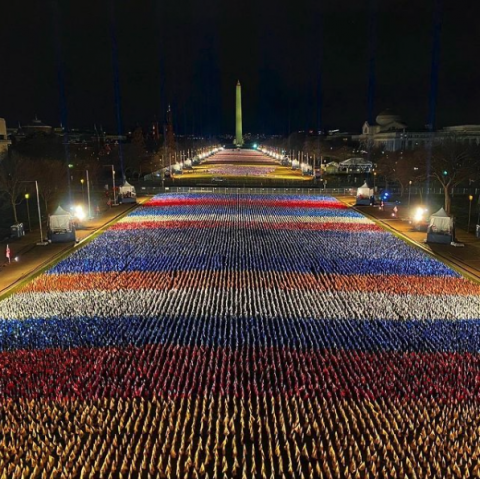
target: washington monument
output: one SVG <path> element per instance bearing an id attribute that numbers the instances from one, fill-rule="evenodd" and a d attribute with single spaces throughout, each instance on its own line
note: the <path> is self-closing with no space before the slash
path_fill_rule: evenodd
<path id="1" fill-rule="evenodd" d="M 241 92 L 241 85 L 238 79 L 236 89 L 236 127 L 235 142 L 234 142 L 237 147 L 240 147 L 244 145 L 242 130 L 242 115 Z"/>

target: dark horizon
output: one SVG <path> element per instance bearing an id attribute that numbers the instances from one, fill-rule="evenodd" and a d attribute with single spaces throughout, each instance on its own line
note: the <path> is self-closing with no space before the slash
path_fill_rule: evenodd
<path id="1" fill-rule="evenodd" d="M 52 0 L 46 3 L 32 2 L 12 3 L 0 20 L 0 41 L 4 48 L 3 60 L 5 67 L 0 78 L 0 114 L 10 127 L 28 122 L 36 115 L 46 123 L 57 126 L 65 119 L 68 127 L 90 127 L 101 124 L 110 131 L 118 130 L 114 76 L 118 68 L 119 110 L 124 132 L 137 124 L 145 126 L 155 118 L 162 122 L 168 104 L 172 105 L 176 133 L 211 135 L 234 133 L 235 86 L 238 78 L 242 83 L 243 132 L 278 134 L 321 127 L 359 132 L 368 115 L 369 53 L 372 43 L 371 19 L 377 3 L 375 46 L 375 93 L 372 104 L 373 117 L 386 108 L 396 111 L 410 127 L 423 127 L 428 123 L 434 10 L 438 0 L 426 0 L 413 4 L 404 0 L 392 0 L 389 5 L 373 0 L 318 3 L 312 0 L 297 2 L 222 2 L 215 0 L 160 3 L 152 0 L 138 6 L 93 1 L 64 5 Z M 480 67 L 476 61 L 476 20 L 480 5 L 461 0 L 454 5 L 443 3 L 438 83 L 437 126 L 480 123 L 478 108 L 480 96 L 476 85 L 480 79 Z M 117 41 L 118 65 L 112 54 L 112 37 Z"/>

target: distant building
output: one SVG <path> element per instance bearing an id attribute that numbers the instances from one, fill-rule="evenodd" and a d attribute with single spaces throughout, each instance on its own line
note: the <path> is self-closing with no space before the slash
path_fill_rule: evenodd
<path id="1" fill-rule="evenodd" d="M 93 129 L 85 129 L 73 128 L 68 131 L 68 136 L 64 129 L 56 129 L 56 134 L 60 136 L 68 137 L 68 143 L 73 144 L 78 144 L 89 145 L 101 143 L 105 142 L 107 136 L 101 127 L 99 129 L 95 124 Z M 115 139 L 113 140 L 118 140 L 118 135 L 110 135 Z M 126 137 L 121 137 L 122 140 L 125 141 Z"/>
<path id="2" fill-rule="evenodd" d="M 459 125 L 453 126 L 445 127 L 437 133 L 444 138 L 452 137 L 452 136 L 456 138 L 456 140 L 467 144 L 476 145 L 480 144 L 480 125 Z"/>
<path id="3" fill-rule="evenodd" d="M 447 127 L 434 131 L 427 129 L 409 129 L 400 116 L 388 109 L 381 112 L 376 118 L 374 124 L 370 125 L 367 120 L 363 125 L 361 135 L 354 135 L 352 139 L 358 141 L 364 148 L 371 146 L 389 151 L 394 151 L 409 150 L 428 145 L 431 140 L 434 145 L 455 137 L 456 141 L 468 144 L 480 144 L 480 125 L 463 125 Z"/>
<path id="4" fill-rule="evenodd" d="M 20 128 L 23 132 L 25 136 L 42 135 L 48 135 L 52 134 L 53 130 L 52 126 L 47 125 L 45 124 L 35 116 L 35 118 L 29 124 L 23 125 Z"/>
<path id="5" fill-rule="evenodd" d="M 126 143 L 127 141 L 127 136 L 125 135 L 111 134 L 103 134 L 103 139 L 105 143 L 111 143 L 115 144 L 122 143 Z"/>
<path id="6" fill-rule="evenodd" d="M 8 146 L 10 145 L 10 141 L 9 141 L 7 132 L 6 123 L 5 119 L 1 118 L 0 119 L 0 155 L 4 153 L 8 150 Z"/>
<path id="7" fill-rule="evenodd" d="M 327 142 L 334 144 L 350 144 L 352 141 L 352 137 L 355 134 L 348 132 L 339 130 L 338 128 L 333 130 L 328 130 L 325 132 L 318 132 L 318 135 L 322 136 L 322 139 Z"/>

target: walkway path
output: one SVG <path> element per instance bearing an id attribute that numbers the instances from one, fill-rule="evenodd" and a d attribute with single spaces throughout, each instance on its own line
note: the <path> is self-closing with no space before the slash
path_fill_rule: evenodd
<path id="1" fill-rule="evenodd" d="M 94 219 L 85 221 L 82 229 L 77 230 L 78 243 L 52 243 L 45 246 L 36 246 L 40 239 L 39 230 L 35 230 L 19 239 L 14 239 L 0 242 L 0 297 L 16 286 L 32 274 L 41 269 L 57 258 L 79 246 L 87 239 L 109 223 L 118 219 L 138 206 L 134 204 L 123 204 L 103 211 Z M 11 254 L 11 263 L 9 264 L 5 254 L 8 242 Z M 144 203 L 148 198 L 137 198 L 138 204 Z"/>

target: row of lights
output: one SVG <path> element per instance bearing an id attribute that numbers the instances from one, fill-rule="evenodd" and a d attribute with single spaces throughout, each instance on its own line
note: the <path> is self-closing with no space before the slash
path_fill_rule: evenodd
<path id="1" fill-rule="evenodd" d="M 174 172 L 181 172 L 184 168 L 188 168 L 188 169 L 192 168 L 193 164 L 196 164 L 196 162 L 201 161 L 208 157 L 209 157 L 222 150 L 223 150 L 223 147 L 215 147 L 210 150 L 203 152 L 196 156 L 192 159 L 187 159 L 184 161 L 178 162 L 173 165 Z"/>
<path id="2" fill-rule="evenodd" d="M 282 154 L 277 151 L 266 149 L 268 148 L 263 147 L 259 147 L 258 150 L 266 155 L 270 157 L 278 160 L 287 159 L 290 161 L 285 155 L 285 151 L 282 151 Z M 253 146 L 256 147 L 256 145 Z"/>
<path id="3" fill-rule="evenodd" d="M 285 154 L 285 150 L 282 150 L 282 153 L 272 150 L 268 150 L 267 148 L 259 147 L 258 149 L 263 153 L 272 158 L 279 160 L 286 160 L 290 163 L 293 170 L 300 169 L 303 174 L 313 174 L 313 168 L 310 164 L 303 162 L 300 163 L 297 159 L 290 160 Z"/>

